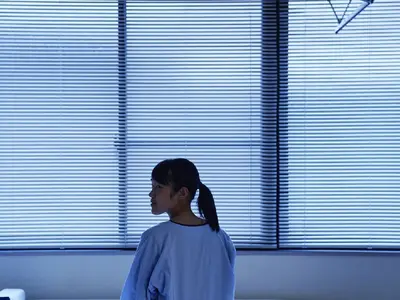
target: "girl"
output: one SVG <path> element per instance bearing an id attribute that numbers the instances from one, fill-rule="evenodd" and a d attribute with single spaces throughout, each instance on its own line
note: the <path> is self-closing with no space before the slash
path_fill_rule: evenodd
<path id="1" fill-rule="evenodd" d="M 130 270 L 121 294 L 120 300 L 148 300 L 152 299 L 185 300 L 234 300 L 235 281 L 234 270 L 236 252 L 229 235 L 220 228 L 213 196 L 209 189 L 201 182 L 197 168 L 193 163 L 186 159 L 179 158 L 162 161 L 152 170 L 152 189 L 150 193 L 152 214 L 156 215 L 167 213 L 169 217 L 169 221 L 161 223 L 147 230 L 143 233 Z M 191 209 L 191 202 L 198 189 L 199 193 L 197 203 L 201 218 L 197 217 Z"/>

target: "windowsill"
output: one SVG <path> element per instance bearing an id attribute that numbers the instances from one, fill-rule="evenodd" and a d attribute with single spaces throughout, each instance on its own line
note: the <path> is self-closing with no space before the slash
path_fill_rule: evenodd
<path id="1" fill-rule="evenodd" d="M 241 249 L 237 250 L 237 256 L 266 256 L 270 255 L 285 256 L 319 256 L 323 255 L 330 256 L 383 256 L 400 256 L 400 250 L 333 250 L 335 249 L 327 250 L 309 250 L 293 249 L 287 250 L 283 249 L 277 250 L 267 249 L 261 250 L 242 250 Z M 20 255 L 42 256 L 47 255 L 121 255 L 133 255 L 136 251 L 133 249 L 126 250 L 120 249 L 105 249 L 71 250 L 55 250 L 0 250 L 0 256 L 4 256 L 11 255 L 11 256 Z"/>

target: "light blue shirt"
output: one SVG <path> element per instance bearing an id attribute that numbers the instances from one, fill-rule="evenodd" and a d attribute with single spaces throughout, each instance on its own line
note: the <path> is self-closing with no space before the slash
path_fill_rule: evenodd
<path id="1" fill-rule="evenodd" d="M 234 270 L 236 253 L 235 248 L 228 234 L 221 229 L 218 233 L 210 229 L 209 225 L 189 226 L 178 224 L 171 221 L 167 221 L 154 226 L 143 233 L 130 270 L 121 294 L 120 300 L 234 300 L 235 281 Z"/>

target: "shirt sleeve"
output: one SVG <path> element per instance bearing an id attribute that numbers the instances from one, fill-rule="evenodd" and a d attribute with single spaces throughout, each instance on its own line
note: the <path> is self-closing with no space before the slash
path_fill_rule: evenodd
<path id="1" fill-rule="evenodd" d="M 150 287 L 150 279 L 157 263 L 159 258 L 158 248 L 154 237 L 146 231 L 142 236 L 136 252 L 127 278 L 124 285 L 120 298 L 120 300 L 134 300 L 153 299 L 155 291 Z"/>
<path id="2" fill-rule="evenodd" d="M 230 272 L 228 277 L 227 275 L 227 279 L 223 284 L 226 289 L 226 294 L 225 292 L 226 298 L 224 299 L 234 299 L 235 291 L 235 282 L 236 284 L 235 275 L 236 251 L 236 250 L 235 246 L 230 237 L 226 233 L 225 238 L 225 246 L 227 255 L 230 265 Z"/>
<path id="3" fill-rule="evenodd" d="M 234 271 L 236 260 L 236 249 L 233 242 L 232 242 L 231 238 L 227 235 L 226 240 L 226 246 L 228 255 L 231 265 L 231 266 Z"/>

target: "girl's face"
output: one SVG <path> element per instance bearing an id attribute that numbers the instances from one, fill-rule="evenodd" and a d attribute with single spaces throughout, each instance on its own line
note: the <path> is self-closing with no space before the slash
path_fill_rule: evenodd
<path id="1" fill-rule="evenodd" d="M 177 205 L 178 201 L 177 197 L 177 193 L 173 193 L 172 188 L 168 185 L 163 185 L 152 179 L 152 190 L 150 191 L 149 196 L 151 199 L 151 204 L 152 214 L 157 215 L 162 214 L 166 212 L 168 213 Z"/>

